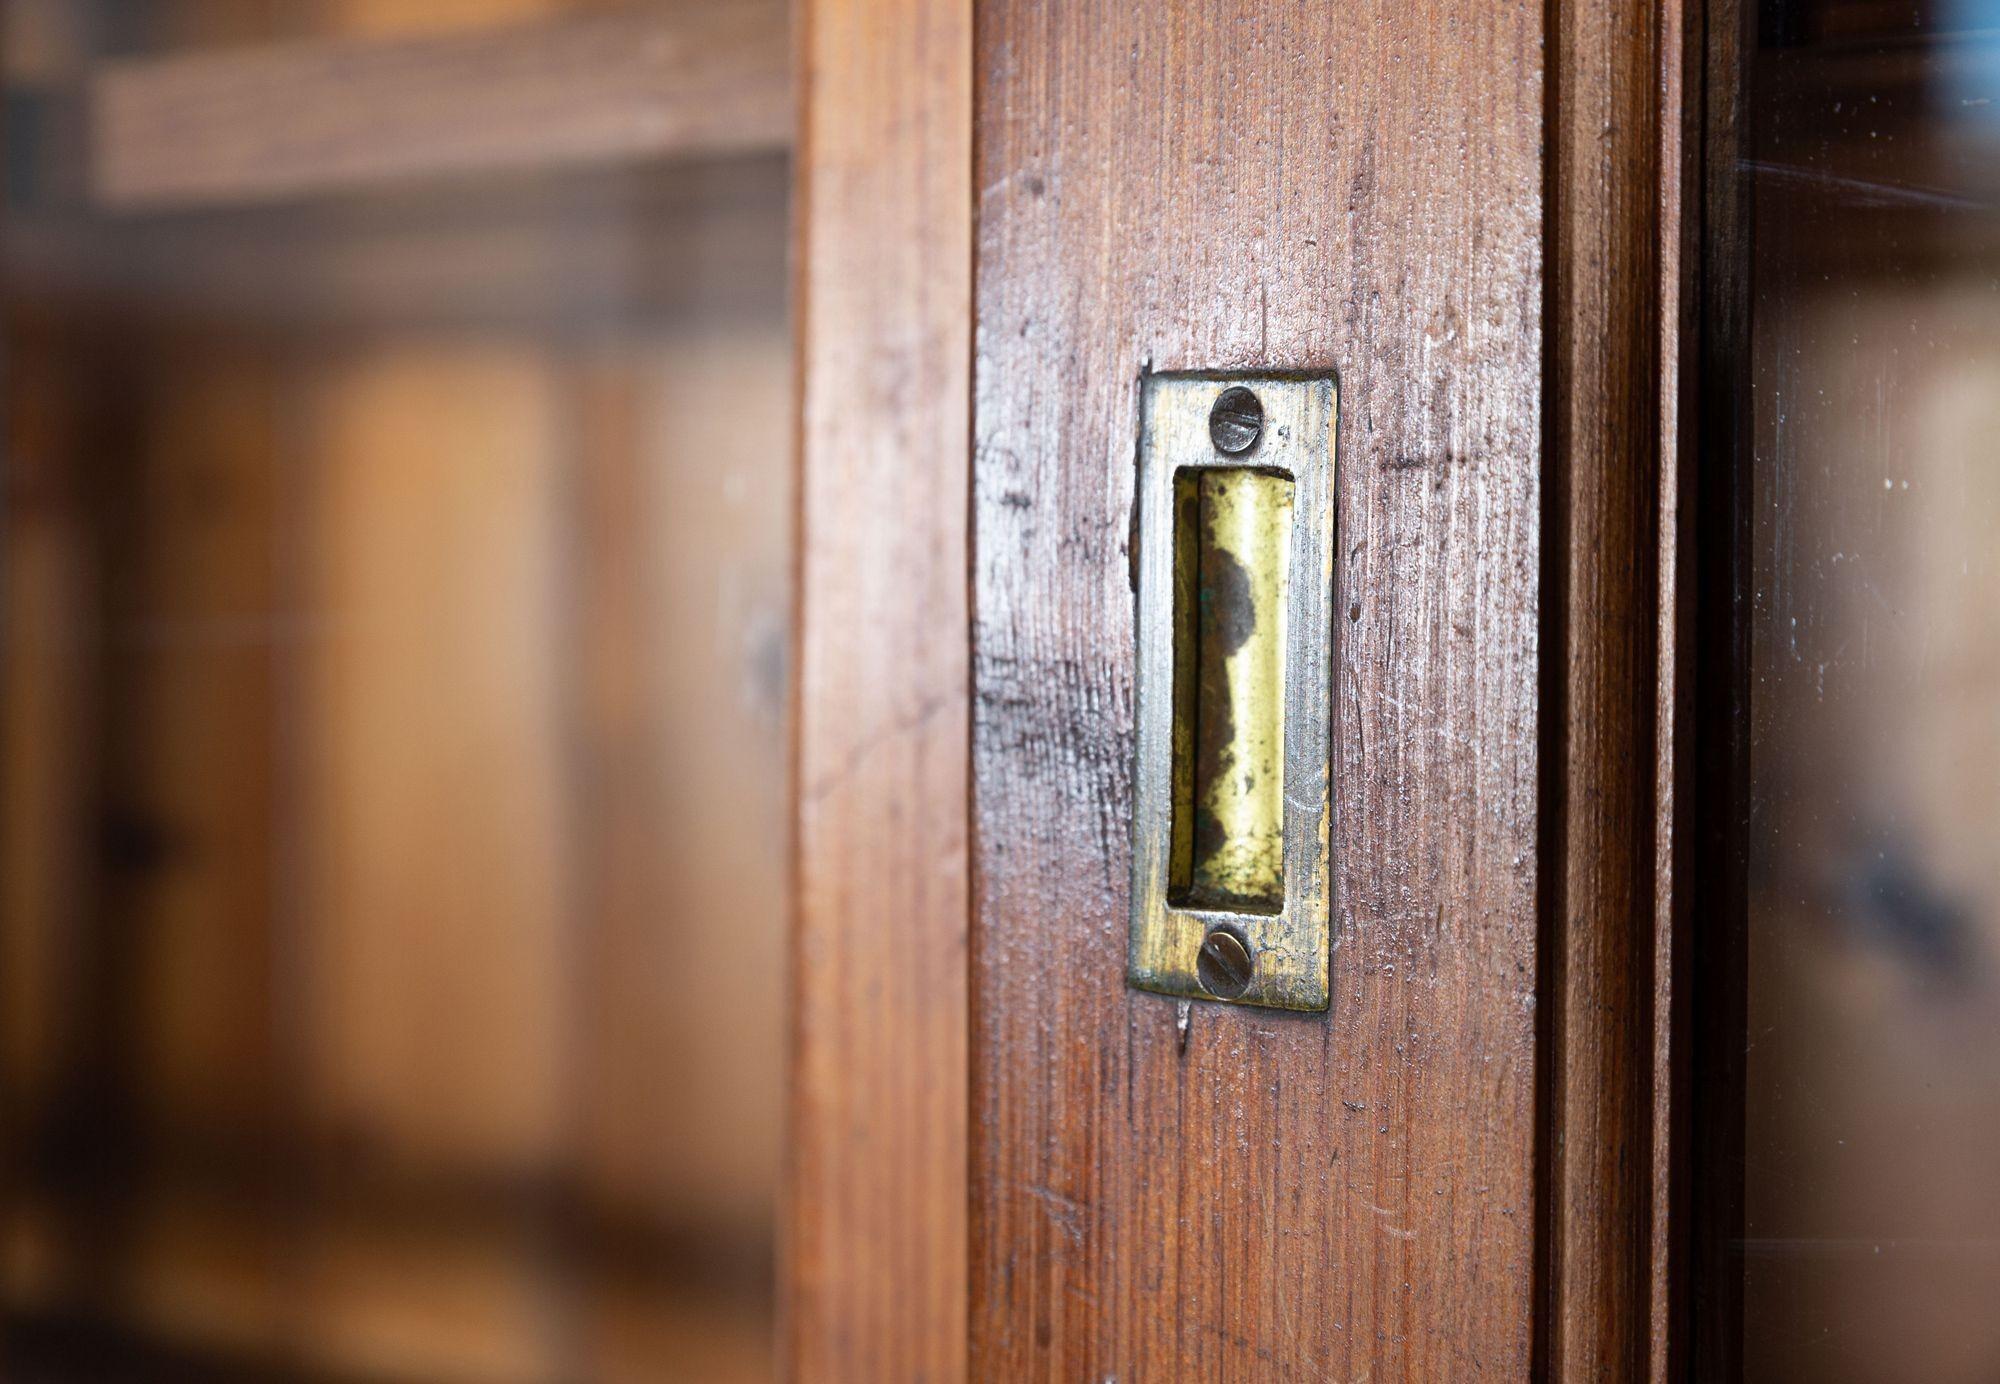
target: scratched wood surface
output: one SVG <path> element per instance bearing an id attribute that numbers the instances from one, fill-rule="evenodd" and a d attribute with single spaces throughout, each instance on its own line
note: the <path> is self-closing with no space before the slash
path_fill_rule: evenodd
<path id="1" fill-rule="evenodd" d="M 1297 5 L 1247 0 L 1172 7 L 993 0 L 978 12 L 974 554 L 971 1376 L 978 1379 L 1519 1378 L 1531 1367 L 1535 1259 L 1539 486 L 1542 445 L 1543 5 L 1526 3 Z M 1152 368 L 1335 368 L 1342 374 L 1332 1010 L 1316 1017 L 1197 1005 L 1183 1051 L 1172 1001 L 1125 988 L 1134 617 L 1126 573 L 1136 380 Z"/>
<path id="2" fill-rule="evenodd" d="M 971 0 L 818 0 L 802 6 L 797 312 L 802 376 L 797 794 L 798 909 L 794 973 L 792 1142 L 786 1251 L 784 1364 L 794 1380 L 956 1380 L 965 1377 L 967 603 L 966 509 L 970 318 Z"/>

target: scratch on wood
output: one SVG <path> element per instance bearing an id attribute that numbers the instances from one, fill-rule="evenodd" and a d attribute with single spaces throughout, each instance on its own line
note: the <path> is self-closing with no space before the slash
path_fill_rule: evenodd
<path id="1" fill-rule="evenodd" d="M 850 746 L 835 766 L 806 789 L 804 797 L 808 803 L 816 803 L 850 778 L 871 755 L 885 746 L 922 729 L 941 713 L 957 704 L 957 696 L 932 695 L 923 699 L 911 711 L 874 731 Z"/>

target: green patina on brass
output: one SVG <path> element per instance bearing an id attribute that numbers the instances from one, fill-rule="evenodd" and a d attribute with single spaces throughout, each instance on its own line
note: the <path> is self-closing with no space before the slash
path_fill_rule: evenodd
<path id="1" fill-rule="evenodd" d="M 1284 906 L 1284 763 L 1285 635 L 1294 487 L 1290 477 L 1249 468 L 1209 467 L 1181 471 L 1175 478 L 1175 595 L 1173 825 L 1169 895 L 1176 906 L 1274 914 Z"/>

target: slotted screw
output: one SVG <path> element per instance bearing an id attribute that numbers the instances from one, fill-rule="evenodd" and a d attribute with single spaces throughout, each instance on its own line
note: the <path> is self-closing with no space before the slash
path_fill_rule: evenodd
<path id="1" fill-rule="evenodd" d="M 1241 386 L 1231 386 L 1220 395 L 1211 409 L 1209 425 L 1212 442 L 1219 451 L 1229 455 L 1236 455 L 1250 450 L 1260 439 L 1264 418 L 1261 402 L 1253 391 Z"/>
<path id="2" fill-rule="evenodd" d="M 1224 998 L 1237 998 L 1246 990 L 1253 974 L 1252 958 L 1243 939 L 1230 929 L 1216 926 L 1208 932 L 1198 953 L 1197 974 L 1201 983 L 1211 994 Z"/>

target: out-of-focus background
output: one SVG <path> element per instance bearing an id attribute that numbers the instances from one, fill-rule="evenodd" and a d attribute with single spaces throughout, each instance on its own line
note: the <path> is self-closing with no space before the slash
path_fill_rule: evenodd
<path id="1" fill-rule="evenodd" d="M 5 453 L 0 545 L 0 1375 L 11 1381 L 242 1379 L 430 1381 L 757 1379 L 770 1375 L 774 1198 L 780 1149 L 791 479 L 786 30 L 782 4 L 471 0 L 0 0 L 5 88 Z M 650 104 L 713 73 L 693 111 Z"/>
<path id="2" fill-rule="evenodd" d="M 1748 394 L 1753 416 L 1750 887 L 1744 1237 L 1741 1242 L 1746 1376 L 1762 1381 L 2000 1380 L 2000 2 L 1979 0 L 1760 0 L 1747 92 L 1754 206 Z"/>

